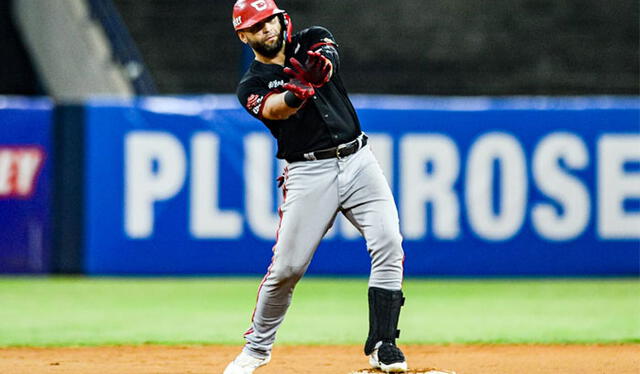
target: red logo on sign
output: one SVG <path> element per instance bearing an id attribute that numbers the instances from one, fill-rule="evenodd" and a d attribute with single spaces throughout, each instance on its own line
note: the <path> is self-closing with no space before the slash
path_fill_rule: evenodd
<path id="1" fill-rule="evenodd" d="M 27 198 L 31 196 L 35 190 L 37 184 L 37 180 L 45 158 L 45 153 L 39 146 L 24 147 L 0 146 L 0 198 Z"/>

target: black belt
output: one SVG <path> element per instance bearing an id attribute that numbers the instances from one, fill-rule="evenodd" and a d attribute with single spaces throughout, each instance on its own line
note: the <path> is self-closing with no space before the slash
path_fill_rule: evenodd
<path id="1" fill-rule="evenodd" d="M 347 143 L 341 144 L 336 147 L 325 149 L 307 153 L 296 154 L 286 158 L 288 162 L 321 160 L 325 159 L 336 158 L 341 159 L 351 155 L 357 152 L 367 144 L 368 137 L 364 134 L 359 136 L 359 137 L 352 141 Z"/>

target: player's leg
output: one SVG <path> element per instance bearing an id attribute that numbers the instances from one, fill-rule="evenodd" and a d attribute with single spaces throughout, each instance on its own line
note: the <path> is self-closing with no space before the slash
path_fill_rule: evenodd
<path id="1" fill-rule="evenodd" d="M 372 263 L 371 273 L 369 283 L 369 287 L 391 290 L 400 290 L 402 286 L 404 253 L 402 247 L 402 237 L 400 232 L 398 211 L 390 188 L 375 157 L 368 146 L 344 161 L 343 172 L 338 176 L 341 208 L 347 219 L 361 232 L 365 239 Z"/>
<path id="2" fill-rule="evenodd" d="M 251 327 L 245 335 L 247 342 L 244 352 L 256 356 L 264 356 L 268 355 L 275 340 L 276 331 L 282 322 L 291 300 L 294 287 L 305 272 L 321 239 L 333 223 L 338 207 L 336 184 L 337 170 L 334 159 L 309 162 L 298 162 L 289 165 L 284 186 L 286 192 L 285 199 L 280 209 L 281 219 L 271 265 L 259 289 L 257 303 Z"/>
<path id="3" fill-rule="evenodd" d="M 400 349 L 396 347 L 395 340 L 399 335 L 397 328 L 401 306 L 405 303 L 402 291 L 403 264 L 404 256 L 397 209 L 390 188 L 368 146 L 346 161 L 344 180 L 349 184 L 340 184 L 342 196 L 346 198 L 341 204 L 346 217 L 358 228 L 365 238 L 371 259 L 371 273 L 369 281 L 369 320 L 370 324 L 369 335 L 365 344 L 365 354 L 371 355 L 371 364 L 386 371 L 407 371 L 406 360 Z"/>

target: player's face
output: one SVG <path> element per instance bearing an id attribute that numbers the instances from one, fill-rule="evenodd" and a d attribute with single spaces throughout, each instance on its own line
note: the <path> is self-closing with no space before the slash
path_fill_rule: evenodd
<path id="1" fill-rule="evenodd" d="M 258 23 L 247 29 L 239 32 L 240 39 L 251 47 L 255 51 L 264 57 L 271 58 L 275 57 L 283 48 L 284 40 L 283 29 L 280 20 L 277 16 L 273 16 L 263 21 Z"/>

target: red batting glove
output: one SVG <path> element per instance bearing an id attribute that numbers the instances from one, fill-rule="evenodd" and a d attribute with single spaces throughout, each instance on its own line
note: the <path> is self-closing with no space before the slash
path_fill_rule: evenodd
<path id="1" fill-rule="evenodd" d="M 284 72 L 293 78 L 301 81 L 308 82 L 314 87 L 322 87 L 325 83 L 329 81 L 332 66 L 329 60 L 318 52 L 308 51 L 308 57 L 305 65 L 304 66 L 294 57 L 290 58 L 290 62 L 293 67 L 293 69 L 286 67 L 284 68 Z"/>
<path id="2" fill-rule="evenodd" d="M 287 83 L 283 85 L 283 88 L 289 91 L 295 95 L 299 99 L 303 101 L 307 99 L 315 94 L 315 90 L 313 86 L 309 83 L 302 81 L 298 79 L 294 78 Z"/>
<path id="3" fill-rule="evenodd" d="M 310 75 L 310 82 L 318 87 L 320 87 L 329 81 L 332 68 L 330 60 L 318 52 L 308 51 L 308 57 L 305 66 Z"/>

